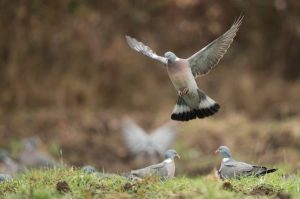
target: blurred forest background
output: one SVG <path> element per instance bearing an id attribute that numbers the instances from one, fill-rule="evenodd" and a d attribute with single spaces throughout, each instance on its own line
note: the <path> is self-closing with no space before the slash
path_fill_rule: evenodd
<path id="1" fill-rule="evenodd" d="M 10 150 L 13 156 L 18 153 L 21 138 L 38 135 L 43 141 L 48 151 L 58 158 L 63 158 L 66 163 L 78 166 L 89 164 L 111 171 L 129 171 L 134 165 L 120 137 L 120 119 L 127 115 L 133 117 L 142 126 L 147 129 L 152 129 L 169 120 L 176 98 L 177 93 L 173 87 L 164 68 L 161 64 L 135 52 L 128 47 L 124 37 L 127 34 L 141 40 L 159 54 L 171 50 L 181 57 L 188 57 L 225 32 L 239 15 L 244 15 L 244 21 L 232 45 L 217 67 L 208 75 L 197 80 L 199 86 L 222 106 L 220 112 L 211 118 L 179 124 L 181 141 L 177 141 L 174 147 L 180 151 L 183 159 L 179 161 L 179 172 L 190 174 L 206 173 L 219 164 L 218 158 L 209 158 L 219 145 L 226 144 L 245 160 L 266 163 L 292 162 L 293 169 L 300 166 L 299 152 L 300 148 L 300 66 L 300 0 L 215 0 L 161 0 L 157 1 L 135 0 L 112 0 L 108 1 L 88 0 L 30 0 L 26 1 L 8 0 L 0 0 L 0 146 Z"/>

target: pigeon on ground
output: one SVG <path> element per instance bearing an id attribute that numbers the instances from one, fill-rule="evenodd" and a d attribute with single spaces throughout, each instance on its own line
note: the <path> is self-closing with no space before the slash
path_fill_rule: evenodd
<path id="1" fill-rule="evenodd" d="M 10 175 L 6 174 L 0 174 L 0 183 L 8 180 L 12 180 L 13 179 Z"/>
<path id="2" fill-rule="evenodd" d="M 174 140 L 176 136 L 177 132 L 176 124 L 173 122 L 169 122 L 158 128 L 149 134 L 148 134 L 132 120 L 127 118 L 122 121 L 122 132 L 123 138 L 127 147 L 132 154 L 136 157 L 136 160 L 141 160 L 137 162 L 149 163 L 152 164 L 159 161 L 164 154 L 164 153 L 170 146 Z"/>
<path id="3" fill-rule="evenodd" d="M 88 165 L 86 165 L 82 167 L 82 171 L 85 173 L 90 174 L 97 172 L 97 169 L 95 167 Z"/>
<path id="4" fill-rule="evenodd" d="M 165 152 L 165 160 L 162 162 L 158 164 L 152 165 L 145 168 L 140 169 L 131 171 L 131 175 L 135 177 L 142 178 L 148 176 L 154 175 L 159 177 L 163 179 L 169 179 L 174 177 L 175 173 L 175 165 L 174 158 L 176 157 L 180 158 L 180 157 L 175 150 L 171 149 L 170 149 Z"/>
<path id="5" fill-rule="evenodd" d="M 58 163 L 51 157 L 47 154 L 42 152 L 38 149 L 38 144 L 41 142 L 39 138 L 37 137 L 31 137 L 33 138 L 24 139 L 23 142 L 23 150 L 21 153 L 19 157 L 19 161 L 22 166 L 32 168 L 53 167 L 58 165 Z"/>
<path id="6" fill-rule="evenodd" d="M 181 121 L 188 121 L 197 118 L 204 118 L 212 115 L 219 111 L 220 105 L 208 96 L 200 89 L 199 89 L 195 80 L 198 77 L 206 74 L 217 65 L 220 60 L 224 55 L 231 44 L 242 22 L 243 17 L 239 17 L 233 24 L 230 29 L 218 38 L 187 59 L 179 58 L 172 52 L 166 52 L 163 57 L 158 55 L 149 47 L 133 38 L 129 36 L 126 36 L 127 44 L 134 50 L 163 63 L 167 66 L 167 70 L 171 81 L 178 92 L 178 98 L 170 119 Z"/>
<path id="7" fill-rule="evenodd" d="M 22 170 L 18 163 L 14 161 L 14 160 L 9 157 L 9 153 L 6 150 L 2 149 L 1 148 L 0 153 L 1 171 L 2 173 L 7 174 L 11 176 L 13 176 L 15 175 Z"/>
<path id="8" fill-rule="evenodd" d="M 257 177 L 265 175 L 265 174 L 274 172 L 278 169 L 269 169 L 263 166 L 259 166 L 253 165 L 246 163 L 237 161 L 233 159 L 231 154 L 229 148 L 225 146 L 220 146 L 216 151 L 216 153 L 220 153 L 223 157 L 221 165 L 219 170 L 218 173 L 221 179 L 225 179 L 236 178 L 238 179 L 242 177 L 253 176 Z"/>

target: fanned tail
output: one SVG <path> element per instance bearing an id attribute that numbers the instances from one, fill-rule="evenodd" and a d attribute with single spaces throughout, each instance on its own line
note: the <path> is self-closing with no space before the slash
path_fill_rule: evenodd
<path id="1" fill-rule="evenodd" d="M 183 121 L 187 121 L 192 120 L 197 118 L 203 118 L 208 117 L 217 113 L 221 106 L 212 99 L 204 94 L 203 92 L 199 91 L 199 95 L 201 100 L 199 104 L 197 109 L 193 109 L 188 106 L 182 97 L 179 96 L 177 100 L 176 104 L 172 112 L 171 118 L 172 120 Z"/>

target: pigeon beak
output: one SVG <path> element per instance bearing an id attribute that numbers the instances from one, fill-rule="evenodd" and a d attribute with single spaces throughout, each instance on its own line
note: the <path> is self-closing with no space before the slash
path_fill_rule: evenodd
<path id="1" fill-rule="evenodd" d="M 219 153 L 219 150 L 217 150 L 216 149 L 215 154 Z"/>
<path id="2" fill-rule="evenodd" d="M 180 159 L 180 157 L 177 153 L 175 157 L 178 157 L 176 158 Z"/>

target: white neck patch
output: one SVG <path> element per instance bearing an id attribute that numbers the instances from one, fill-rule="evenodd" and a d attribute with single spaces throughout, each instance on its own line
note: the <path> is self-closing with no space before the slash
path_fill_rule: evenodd
<path id="1" fill-rule="evenodd" d="M 222 162 L 226 162 L 230 159 L 228 158 L 224 158 L 223 157 Z"/>
<path id="2" fill-rule="evenodd" d="M 172 161 L 173 160 L 169 158 L 163 161 L 166 163 L 171 163 Z"/>

